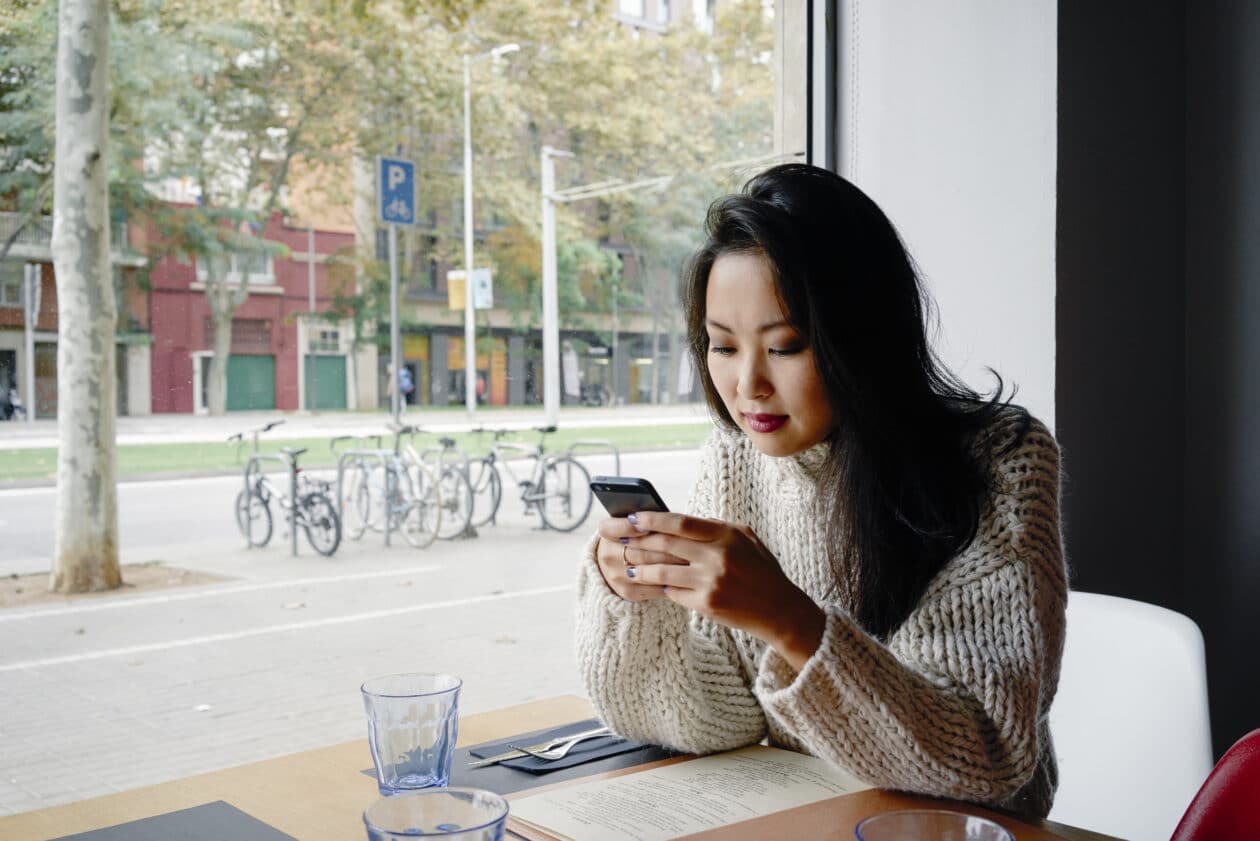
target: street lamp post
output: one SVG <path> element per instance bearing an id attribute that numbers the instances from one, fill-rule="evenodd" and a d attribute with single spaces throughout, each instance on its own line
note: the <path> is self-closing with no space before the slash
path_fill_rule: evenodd
<path id="1" fill-rule="evenodd" d="M 476 404 L 476 379 L 475 324 L 473 278 L 473 217 L 471 122 L 471 65 L 474 60 L 486 57 L 497 58 L 520 49 L 519 44 L 510 43 L 476 56 L 465 54 L 463 58 L 464 96 L 464 247 L 465 321 L 464 325 L 465 365 L 465 401 L 469 419 L 474 417 Z"/>
<path id="2" fill-rule="evenodd" d="M 543 146 L 541 152 L 542 204 L 542 258 L 544 409 L 546 424 L 557 425 L 560 402 L 560 365 L 558 315 L 558 292 L 555 213 L 555 171 L 553 157 L 574 157 L 571 152 Z"/>

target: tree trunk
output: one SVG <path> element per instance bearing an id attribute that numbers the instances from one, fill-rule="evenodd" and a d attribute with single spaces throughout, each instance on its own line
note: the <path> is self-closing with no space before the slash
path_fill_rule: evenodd
<path id="1" fill-rule="evenodd" d="M 223 312 L 213 307 L 211 316 L 213 352 L 209 365 L 207 388 L 207 406 L 210 416 L 223 416 L 226 411 L 227 389 L 227 363 L 231 352 L 232 326 L 232 311 Z"/>
<path id="2" fill-rule="evenodd" d="M 122 583 L 118 560 L 115 440 L 116 408 L 115 347 L 115 305 L 110 262 L 107 175 L 108 95 L 108 0 L 60 0 L 56 82 L 56 137 L 52 249 L 58 291 L 58 444 L 56 540 L 49 587 L 57 592 L 82 592 L 116 588 Z"/>

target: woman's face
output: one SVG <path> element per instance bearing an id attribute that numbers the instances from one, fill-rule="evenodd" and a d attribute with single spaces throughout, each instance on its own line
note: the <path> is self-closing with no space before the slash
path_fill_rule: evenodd
<path id="1" fill-rule="evenodd" d="M 708 364 L 710 375 L 727 411 L 760 451 L 772 456 L 788 456 L 799 453 L 824 440 L 833 428 L 833 414 L 815 365 L 814 355 L 797 329 L 789 324 L 777 298 L 771 268 L 765 257 L 757 253 L 719 255 L 710 270 L 706 298 L 706 326 L 709 339 Z"/>

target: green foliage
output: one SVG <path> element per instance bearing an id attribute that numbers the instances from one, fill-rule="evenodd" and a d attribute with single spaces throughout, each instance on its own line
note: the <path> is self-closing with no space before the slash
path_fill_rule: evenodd
<path id="1" fill-rule="evenodd" d="M 149 256 L 203 257 L 209 263 L 230 252 L 279 250 L 241 231 L 241 222 L 258 224 L 282 207 L 296 167 L 345 205 L 352 201 L 348 162 L 352 155 L 396 154 L 416 160 L 423 231 L 407 239 L 406 254 L 417 254 L 417 235 L 434 240 L 427 252 L 445 263 L 462 264 L 464 56 L 469 55 L 477 228 L 492 232 L 478 243 L 478 263 L 495 269 L 496 296 L 522 330 L 540 321 L 539 209 L 540 147 L 567 148 L 575 157 L 557 161 L 558 189 L 597 182 L 676 175 L 664 190 L 611 197 L 559 208 L 561 312 L 572 314 L 644 307 L 676 311 L 673 278 L 699 237 L 704 208 L 715 194 L 735 186 L 739 180 L 713 163 L 761 157 L 771 152 L 773 25 L 761 0 L 723 0 L 712 35 L 684 22 L 661 33 L 635 33 L 612 16 L 610 3 L 540 0 L 357 0 L 349 4 L 313 0 L 114 0 L 111 4 L 111 196 L 117 217 L 150 217 L 165 240 Z M 47 209 L 49 197 L 39 192 L 52 173 L 56 2 L 9 0 L 0 28 L 0 199 L 10 209 Z M 334 309 L 367 327 L 389 310 L 380 267 L 366 261 L 356 284 L 348 281 Z M 197 207 L 171 206 L 161 189 L 176 182 L 195 186 L 203 198 Z M 598 244 L 613 244 L 635 268 L 623 278 L 617 258 Z M 492 48 L 512 42 L 521 49 L 496 60 L 487 56 Z"/>
<path id="2" fill-rule="evenodd" d="M 12 15 L 0 16 L 0 209 L 45 212 L 51 207 L 51 190 L 45 189 L 35 206 L 41 189 L 52 176 L 57 7 L 55 3 L 18 4 Z"/>

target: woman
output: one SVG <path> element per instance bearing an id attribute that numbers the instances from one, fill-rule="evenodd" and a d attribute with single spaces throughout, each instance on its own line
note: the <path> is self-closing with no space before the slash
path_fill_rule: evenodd
<path id="1" fill-rule="evenodd" d="M 770 169 L 709 209 L 706 241 L 683 278 L 690 344 L 718 427 L 704 446 L 688 515 L 646 512 L 602 521 L 579 573 L 578 662 L 596 711 L 616 732 L 694 752 L 725 750 L 761 741 L 817 755 L 876 786 L 975 801 L 1038 818 L 1048 813 L 1058 777 L 1046 717 L 1055 691 L 1063 640 L 1066 585 L 1059 529 L 1057 444 L 1042 425 L 1000 398 L 983 399 L 941 368 L 926 343 L 924 294 L 913 266 L 889 220 L 867 196 L 835 174 L 795 163 Z"/>

